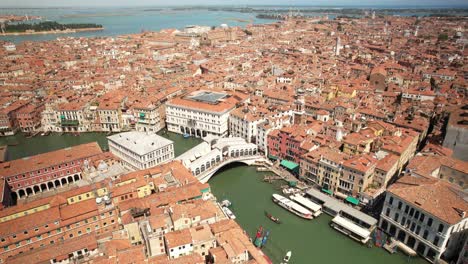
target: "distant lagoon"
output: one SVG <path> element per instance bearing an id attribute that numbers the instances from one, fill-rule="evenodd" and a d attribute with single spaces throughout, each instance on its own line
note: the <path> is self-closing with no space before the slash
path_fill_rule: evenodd
<path id="1" fill-rule="evenodd" d="M 208 7 L 178 7 L 166 7 L 92 8 L 6 8 L 0 9 L 0 14 L 9 14 L 35 16 L 41 16 L 44 21 L 55 21 L 63 24 L 72 23 L 93 23 L 103 25 L 104 31 L 86 31 L 73 33 L 61 34 L 24 35 L 14 36 L 0 36 L 0 40 L 18 43 L 25 41 L 38 41 L 53 40 L 59 37 L 105 37 L 139 33 L 143 31 L 158 31 L 168 28 L 174 28 L 181 29 L 189 25 L 214 26 L 226 25 L 245 27 L 249 23 L 259 24 L 276 22 L 272 20 L 255 18 L 260 13 L 286 11 L 290 9 L 285 6 L 259 6 L 237 7 L 218 6 Z M 292 9 L 303 10 L 306 16 L 320 16 L 327 15 L 331 19 L 342 14 L 337 10 L 351 10 L 350 16 L 361 16 L 365 11 L 370 9 L 365 7 L 314 7 L 296 6 Z M 398 9 L 393 7 L 392 9 L 374 9 L 378 12 L 390 15 L 411 16 L 423 16 L 430 15 L 432 9 L 419 9 L 409 10 L 405 8 Z M 465 8 L 461 14 L 468 15 Z"/>
<path id="2" fill-rule="evenodd" d="M 63 24 L 72 23 L 93 23 L 103 25 L 104 30 L 91 32 L 81 32 L 65 34 L 26 35 L 22 36 L 0 36 L 0 40 L 9 41 L 16 43 L 27 41 L 38 41 L 53 40 L 59 37 L 101 37 L 114 36 L 139 33 L 143 31 L 158 31 L 168 28 L 174 28 L 181 29 L 189 25 L 218 26 L 222 24 L 226 24 L 230 26 L 244 26 L 250 23 L 258 24 L 276 22 L 273 20 L 257 19 L 254 13 L 229 12 L 223 11 L 195 10 L 179 10 L 152 8 L 74 8 L 70 9 L 58 8 L 45 9 L 41 8 L 33 9 L 18 9 L 1 9 L 0 14 L 10 14 L 34 16 L 41 16 L 45 20 L 56 21 Z"/>

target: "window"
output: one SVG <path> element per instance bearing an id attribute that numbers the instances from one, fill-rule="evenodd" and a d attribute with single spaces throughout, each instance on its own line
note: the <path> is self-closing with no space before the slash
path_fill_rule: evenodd
<path id="1" fill-rule="evenodd" d="M 440 233 L 442 233 L 444 229 L 444 225 L 443 224 L 439 224 L 438 231 Z"/>
<path id="2" fill-rule="evenodd" d="M 397 221 L 398 221 L 399 215 L 398 213 L 395 213 L 394 220 Z"/>
<path id="3" fill-rule="evenodd" d="M 402 203 L 400 200 L 398 203 L 398 208 L 400 211 L 402 207 Z"/>
<path id="4" fill-rule="evenodd" d="M 407 214 L 409 211 L 409 207 L 407 204 L 405 207 L 405 213 Z"/>
<path id="5" fill-rule="evenodd" d="M 406 220 L 406 217 L 402 217 L 402 219 L 400 223 L 402 224 L 400 225 L 404 225 Z"/>
<path id="6" fill-rule="evenodd" d="M 428 231 L 426 230 L 424 230 L 423 237 L 423 239 L 427 239 L 428 235 Z"/>
<path id="7" fill-rule="evenodd" d="M 439 242 L 439 236 L 435 236 L 434 239 L 433 244 L 436 246 L 438 246 Z"/>
<path id="8" fill-rule="evenodd" d="M 390 197 L 389 200 L 389 204 L 392 205 L 393 203 L 393 197 Z"/>
<path id="9" fill-rule="evenodd" d="M 429 218 L 427 224 L 429 227 L 432 226 L 433 220 L 432 218 Z"/>
<path id="10" fill-rule="evenodd" d="M 425 217 L 425 216 L 422 212 L 419 219 L 422 223 L 424 221 Z"/>

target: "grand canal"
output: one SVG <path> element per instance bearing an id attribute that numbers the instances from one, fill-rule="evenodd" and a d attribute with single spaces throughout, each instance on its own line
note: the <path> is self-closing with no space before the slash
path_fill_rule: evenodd
<path id="1" fill-rule="evenodd" d="M 19 133 L 14 136 L 4 137 L 0 137 L 0 145 L 8 145 L 8 160 L 17 159 L 42 153 L 68 147 L 91 142 L 96 141 L 104 151 L 108 149 L 107 136 L 109 136 L 105 133 L 83 133 L 78 136 L 70 134 L 60 134 L 54 133 L 47 136 L 38 136 L 27 138 L 21 133 Z M 163 130 L 157 133 L 175 142 L 174 147 L 176 157 L 201 142 L 201 139 L 193 138 L 184 139 L 182 135 L 169 132 L 165 133 Z"/>
<path id="2" fill-rule="evenodd" d="M 265 172 L 257 172 L 255 168 L 239 164 L 235 164 L 219 170 L 209 182 L 213 192 L 220 200 L 227 198 L 233 203 L 233 211 L 237 217 L 236 221 L 252 236 L 260 225 L 271 232 L 269 241 L 263 250 L 272 259 L 275 264 L 279 263 L 286 252 L 292 250 L 292 260 L 288 263 L 323 263 L 338 264 L 342 263 L 371 264 L 396 264 L 403 263 L 422 264 L 426 262 L 419 258 L 410 258 L 400 253 L 391 255 L 382 249 L 376 248 L 369 248 L 358 243 L 337 232 L 329 226 L 330 216 L 323 214 L 316 219 L 309 221 L 303 220 L 281 208 L 271 201 L 271 195 L 278 191 L 281 181 L 274 184 L 263 183 L 262 178 Z M 103 149 L 107 149 L 106 133 L 87 133 L 79 136 L 54 134 L 47 136 L 38 136 L 31 138 L 25 138 L 21 133 L 13 137 L 0 138 L 0 145 L 8 143 L 17 143 L 17 146 L 9 146 L 9 159 L 15 159 L 93 141 L 97 141 Z M 181 135 L 161 132 L 161 135 L 174 141 L 176 156 L 198 144 L 201 140 L 192 138 L 184 139 Z M 265 210 L 282 220 L 282 224 L 278 225 L 265 217 Z"/>
<path id="3" fill-rule="evenodd" d="M 228 199 L 233 203 L 232 209 L 237 218 L 236 221 L 253 237 L 258 227 L 262 226 L 270 231 L 270 238 L 263 250 L 272 259 L 275 264 L 279 263 L 286 252 L 292 250 L 292 257 L 290 263 L 308 264 L 313 263 L 323 263 L 338 264 L 342 263 L 371 264 L 391 264 L 406 263 L 421 264 L 426 262 L 419 258 L 409 258 L 401 253 L 391 254 L 384 250 L 376 247 L 370 248 L 364 246 L 334 230 L 329 225 L 331 217 L 323 213 L 316 219 L 310 221 L 304 220 L 290 213 L 272 202 L 271 195 L 279 190 L 280 185 L 285 184 L 279 182 L 274 184 L 264 183 L 262 179 L 266 172 L 257 172 L 256 168 L 239 164 L 225 168 L 219 172 L 209 181 L 212 191 L 219 200 Z M 279 218 L 283 223 L 278 225 L 264 216 L 266 211 Z"/>

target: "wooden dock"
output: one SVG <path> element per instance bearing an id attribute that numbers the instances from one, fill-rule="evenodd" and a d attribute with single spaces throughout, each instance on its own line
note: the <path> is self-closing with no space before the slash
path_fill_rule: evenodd
<path id="1" fill-rule="evenodd" d="M 273 183 L 271 182 L 278 180 L 283 180 L 283 178 L 279 176 L 273 175 L 268 175 L 264 177 L 263 180 L 265 182 Z"/>

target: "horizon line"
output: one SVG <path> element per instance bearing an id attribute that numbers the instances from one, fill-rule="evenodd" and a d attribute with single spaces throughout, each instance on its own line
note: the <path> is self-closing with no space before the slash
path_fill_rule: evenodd
<path id="1" fill-rule="evenodd" d="M 445 9 L 454 9 L 452 8 L 468 9 L 468 4 L 448 4 L 450 5 L 438 4 L 431 5 L 423 4 L 418 5 L 412 4 L 407 5 L 403 4 L 396 5 L 382 4 L 359 5 L 357 4 L 344 4 L 338 5 L 322 4 L 308 5 L 298 4 L 288 5 L 284 4 L 276 5 L 263 5 L 255 4 L 257 5 L 243 4 L 206 4 L 186 5 L 188 4 L 162 5 L 157 4 L 149 5 L 119 5 L 115 6 L 103 4 L 104 5 L 85 5 L 81 6 L 73 5 L 51 5 L 35 6 L 9 5 L 3 6 L 0 4 L 1 8 L 35 9 L 58 8 L 91 8 L 102 7 L 121 8 L 136 7 L 140 8 L 147 7 L 165 7 L 163 8 L 182 7 L 192 8 L 201 7 L 227 7 L 240 8 L 263 7 L 296 7 L 319 8 L 342 8 L 347 9 L 351 8 L 356 9 L 364 9 L 368 8 L 383 9 L 432 9 L 436 8 Z"/>

